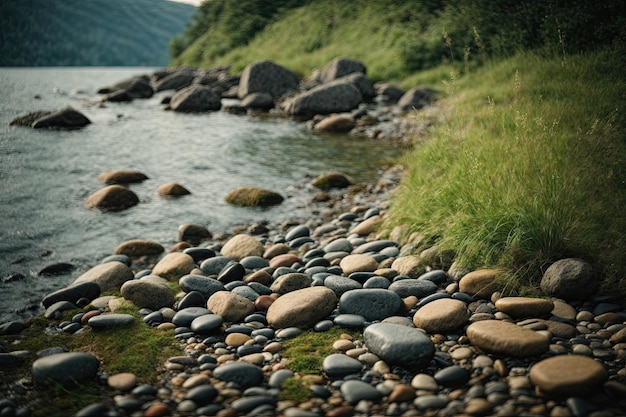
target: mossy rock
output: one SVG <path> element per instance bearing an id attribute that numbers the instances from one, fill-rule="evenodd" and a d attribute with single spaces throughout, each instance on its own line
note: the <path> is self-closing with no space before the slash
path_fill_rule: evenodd
<path id="1" fill-rule="evenodd" d="M 327 172 L 320 175 L 311 182 L 313 186 L 322 190 L 329 190 L 332 188 L 345 188 L 350 186 L 352 182 L 348 176 L 340 172 Z"/>
<path id="2" fill-rule="evenodd" d="M 279 204 L 283 202 L 284 198 L 279 194 L 270 190 L 260 188 L 243 186 L 245 187 L 239 187 L 228 193 L 225 199 L 229 204 L 245 207 L 265 207 Z"/>

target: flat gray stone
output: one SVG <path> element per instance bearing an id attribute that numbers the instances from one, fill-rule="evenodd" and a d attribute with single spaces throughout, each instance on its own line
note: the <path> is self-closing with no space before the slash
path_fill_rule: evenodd
<path id="1" fill-rule="evenodd" d="M 363 400 L 377 402 L 384 396 L 375 387 L 363 381 L 357 380 L 348 380 L 341 385 L 340 390 L 345 400 L 351 404 L 355 404 Z"/>
<path id="2" fill-rule="evenodd" d="M 364 341 L 370 351 L 388 363 L 403 366 L 409 368 L 423 367 L 431 360 L 435 352 L 434 344 L 428 336 L 419 330 L 401 325 L 388 323 L 376 323 L 367 327 L 363 333 Z"/>
<path id="3" fill-rule="evenodd" d="M 359 373 L 363 366 L 358 360 L 344 354 L 336 353 L 338 354 L 331 354 L 324 359 L 322 366 L 324 372 L 331 378 L 340 378 L 347 375 Z"/>
<path id="4" fill-rule="evenodd" d="M 65 386 L 70 386 L 91 380 L 96 377 L 100 363 L 96 357 L 90 354 L 81 352 L 69 352 L 56 354 L 37 359 L 32 366 L 32 373 L 35 383 L 40 384 L 46 384 L 52 381 Z"/>
<path id="5" fill-rule="evenodd" d="M 126 314 L 102 314 L 90 318 L 88 321 L 88 325 L 95 329 L 102 329 L 118 327 L 129 326 L 134 323 L 135 319 L 132 315 Z"/>
<path id="6" fill-rule="evenodd" d="M 261 368 L 251 364 L 240 362 L 232 362 L 217 367 L 213 372 L 213 377 L 214 377 L 222 381 L 231 382 L 237 384 L 242 389 L 243 389 L 260 384 L 263 380 L 263 372 Z"/>
<path id="7" fill-rule="evenodd" d="M 369 321 L 379 321 L 391 316 L 399 311 L 403 306 L 402 300 L 398 294 L 392 291 L 384 289 L 356 289 L 345 293 L 340 297 L 339 304 L 340 312 L 346 314 L 356 314 L 362 316 Z"/>

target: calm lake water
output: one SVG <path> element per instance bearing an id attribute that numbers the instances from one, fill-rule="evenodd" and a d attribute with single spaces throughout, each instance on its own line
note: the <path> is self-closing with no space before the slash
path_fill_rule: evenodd
<path id="1" fill-rule="evenodd" d="M 44 295 L 69 284 L 82 273 L 110 254 L 119 243 L 132 239 L 151 239 L 167 247 L 176 242 L 178 226 L 184 223 L 204 224 L 213 234 L 230 231 L 233 226 L 261 220 L 276 221 L 306 218 L 309 193 L 301 185 L 324 171 L 337 170 L 349 174 L 357 183 L 375 180 L 377 168 L 394 160 L 400 153 L 389 144 L 361 138 L 313 135 L 301 122 L 284 119 L 232 115 L 222 111 L 204 114 L 181 114 L 164 111 L 160 102 L 167 91 L 147 100 L 137 100 L 131 103 L 108 103 L 104 106 L 96 106 L 97 90 L 133 75 L 151 73 L 153 68 L 0 68 L 0 271 L 0 322 L 37 315 L 40 311 L 24 308 L 38 304 Z M 104 185 L 97 181 L 98 173 L 114 169 L 136 169 L 145 173 L 150 180 L 130 186 L 142 200 L 139 205 L 119 213 L 103 213 L 85 208 L 83 201 Z M 8 126 L 14 117 L 36 110 L 52 110 L 71 105 L 89 118 L 93 123 L 79 131 L 41 130 Z M 224 197 L 231 189 L 244 185 L 265 187 L 280 192 L 286 199 L 283 204 L 267 209 L 236 208 L 224 203 Z M 168 181 L 177 181 L 193 193 L 180 199 L 161 199 L 155 189 Z M 72 272 L 64 275 L 43 277 L 37 274 L 44 266 L 66 261 L 76 266 Z M 14 282 L 1 282 L 6 276 L 21 273 L 27 278 Z"/>

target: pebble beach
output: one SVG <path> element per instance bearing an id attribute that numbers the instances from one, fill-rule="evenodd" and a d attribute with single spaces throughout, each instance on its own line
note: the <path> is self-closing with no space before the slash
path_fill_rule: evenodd
<path id="1" fill-rule="evenodd" d="M 193 244 L 184 241 L 156 256 L 145 255 L 159 245 L 154 242 L 123 242 L 111 256 L 79 277 L 72 285 L 44 297 L 49 332 L 76 333 L 139 324 L 170 331 L 184 354 L 168 358 L 160 367 L 158 384 L 144 384 L 133 373 L 106 374 L 96 356 L 85 352 L 68 352 L 54 345 L 39 353 L 20 350 L 20 333 L 28 324 L 19 321 L 2 324 L 0 344 L 2 368 L 32 367 L 20 381 L 3 380 L 0 396 L 0 416 L 30 416 L 41 406 L 34 393 L 52 379 L 61 384 L 97 380 L 103 394 L 101 400 L 73 413 L 77 416 L 284 416 L 288 417 L 347 416 L 626 416 L 626 316 L 621 305 L 606 295 L 579 302 L 552 297 L 505 297 L 495 282 L 496 270 L 463 271 L 434 250 L 412 256 L 412 248 L 376 234 L 402 170 L 397 167 L 382 172 L 379 182 L 326 204 L 313 204 L 309 222 L 286 221 L 281 224 L 255 224 Z M 312 333 L 321 333 L 340 329 L 330 346 L 334 352 L 319 359 L 322 365 L 318 373 L 304 375 L 290 368 L 290 359 L 284 356 L 285 345 Z M 284 398 L 285 381 L 292 380 L 308 388 L 308 399 L 297 401 Z M 122 296 L 93 296 L 94 285 L 118 287 Z M 130 301 L 140 308 L 141 318 L 115 311 Z M 198 229 L 188 225 L 178 230 L 180 237 L 198 236 Z M 164 283 L 177 281 L 182 291 L 175 295 Z M 88 306 L 68 320 L 61 312 L 78 309 L 82 305 Z"/>

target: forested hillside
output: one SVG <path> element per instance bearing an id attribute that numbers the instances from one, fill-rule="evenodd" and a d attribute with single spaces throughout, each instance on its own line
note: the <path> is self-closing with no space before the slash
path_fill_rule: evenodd
<path id="1" fill-rule="evenodd" d="M 546 52 L 575 53 L 619 42 L 626 43 L 626 21 L 623 3 L 619 0 L 588 1 L 582 0 L 563 1 L 557 0 L 374 0 L 292 0 L 286 1 L 222 0 L 205 2 L 199 7 L 188 30 L 172 42 L 171 51 L 175 64 L 209 66 L 229 64 L 238 71 L 254 60 L 272 59 L 303 75 L 340 55 L 359 59 L 367 65 L 369 74 L 374 79 L 400 79 L 415 72 L 451 62 L 463 67 L 476 66 L 488 58 L 508 57 L 521 50 L 542 50 Z"/>
<path id="2" fill-rule="evenodd" d="M 189 5 L 163 0 L 1 0 L 0 5 L 0 66 L 161 66 L 169 64 L 168 46 L 172 38 L 184 32 L 195 8 Z"/>

